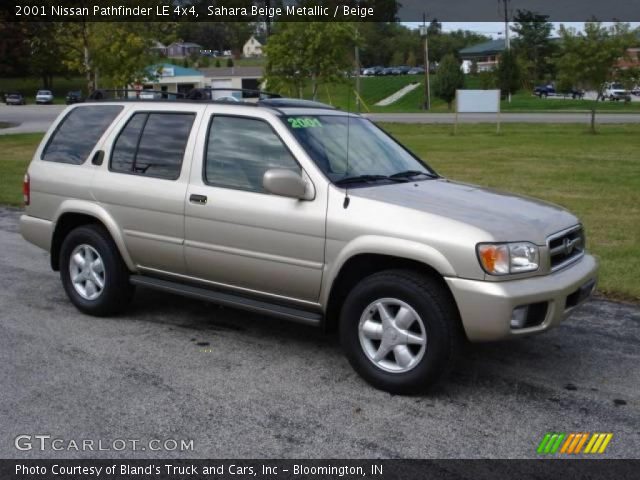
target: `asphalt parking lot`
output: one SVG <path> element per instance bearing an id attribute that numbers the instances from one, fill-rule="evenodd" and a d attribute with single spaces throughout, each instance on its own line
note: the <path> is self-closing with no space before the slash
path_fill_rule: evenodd
<path id="1" fill-rule="evenodd" d="M 98 319 L 82 315 L 67 301 L 56 273 L 49 270 L 48 254 L 24 242 L 17 231 L 18 210 L 0 208 L 0 387 L 0 458 L 142 458 L 165 457 L 229 458 L 241 457 L 300 458 L 406 457 L 417 458 L 513 458 L 536 457 L 535 449 L 546 432 L 612 432 L 614 436 L 604 456 L 608 458 L 640 458 L 640 307 L 595 298 L 559 328 L 547 334 L 513 342 L 470 346 L 449 381 L 427 396 L 396 397 L 370 388 L 354 373 L 342 355 L 335 337 L 309 328 L 147 290 L 139 290 L 131 310 L 123 317 Z M 15 436 L 47 434 L 64 439 L 194 439 L 193 452 L 74 451 L 18 451 L 14 446 Z"/>

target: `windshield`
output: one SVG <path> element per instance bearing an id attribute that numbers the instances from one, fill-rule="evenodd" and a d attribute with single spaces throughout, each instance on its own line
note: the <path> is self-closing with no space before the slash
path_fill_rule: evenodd
<path id="1" fill-rule="evenodd" d="M 383 131 L 366 119 L 354 117 L 330 115 L 285 116 L 285 122 L 298 141 L 327 177 L 333 182 L 353 177 L 370 176 L 388 177 L 402 172 L 412 172 L 411 176 L 428 175 L 430 179 L 435 175 L 433 171 Z"/>

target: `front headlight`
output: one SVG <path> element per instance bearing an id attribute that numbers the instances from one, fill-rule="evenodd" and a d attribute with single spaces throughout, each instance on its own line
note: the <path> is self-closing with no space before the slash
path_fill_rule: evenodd
<path id="1" fill-rule="evenodd" d="M 480 263 L 485 272 L 492 275 L 504 275 L 536 271 L 539 267 L 539 247 L 529 242 L 516 242 L 512 243 L 492 244 L 477 244 L 477 252 Z"/>

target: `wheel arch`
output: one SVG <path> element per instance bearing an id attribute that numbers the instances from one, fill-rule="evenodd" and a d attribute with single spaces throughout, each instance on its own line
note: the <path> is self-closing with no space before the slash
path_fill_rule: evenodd
<path id="1" fill-rule="evenodd" d="M 60 267 L 60 250 L 62 243 L 69 232 L 78 227 L 83 225 L 94 224 L 100 225 L 105 228 L 116 245 L 123 260 L 130 271 L 135 271 L 136 267 L 131 258 L 126 247 L 122 234 L 116 223 L 106 210 L 99 205 L 73 200 L 62 204 L 55 217 L 54 226 L 52 237 L 50 255 L 51 253 L 51 266 L 54 271 L 58 271 Z"/>
<path id="2" fill-rule="evenodd" d="M 326 291 L 326 297 L 323 303 L 325 307 L 325 330 L 333 330 L 337 326 L 341 307 L 348 294 L 357 283 L 364 278 L 375 273 L 386 270 L 399 269 L 409 270 L 434 279 L 446 293 L 457 310 L 457 304 L 453 295 L 443 276 L 453 271 L 451 267 L 441 270 L 423 258 L 418 259 L 403 255 L 374 252 L 359 252 L 345 259 L 332 277 L 332 281 Z"/>

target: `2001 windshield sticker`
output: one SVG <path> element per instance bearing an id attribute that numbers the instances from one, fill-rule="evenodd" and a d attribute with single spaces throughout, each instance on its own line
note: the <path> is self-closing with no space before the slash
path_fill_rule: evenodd
<path id="1" fill-rule="evenodd" d="M 323 126 L 320 121 L 316 118 L 289 118 L 288 121 L 292 128 L 314 128 Z"/>

